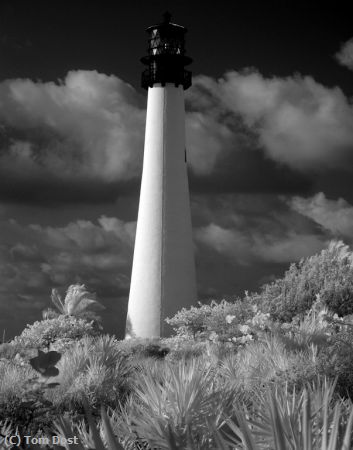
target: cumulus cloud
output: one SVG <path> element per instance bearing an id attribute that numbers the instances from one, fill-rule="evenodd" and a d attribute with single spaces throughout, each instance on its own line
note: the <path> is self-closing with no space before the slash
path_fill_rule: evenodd
<path id="1" fill-rule="evenodd" d="M 56 175 L 60 173 L 61 177 L 85 175 L 109 181 L 113 179 L 128 179 L 135 176 L 139 173 L 141 162 L 139 155 L 143 147 L 143 135 L 145 115 L 143 98 L 128 84 L 113 75 L 109 76 L 93 71 L 70 71 L 64 80 L 58 84 L 51 82 L 44 83 L 23 79 L 6 80 L 0 84 L 0 118 L 3 128 L 3 139 L 1 151 L 1 164 L 5 171 L 32 172 L 37 176 L 44 171 Z"/>
<path id="2" fill-rule="evenodd" d="M 342 65 L 347 67 L 348 69 L 353 70 L 353 38 L 352 38 L 346 42 L 342 45 L 340 50 L 335 56 L 338 62 Z"/>
<path id="3" fill-rule="evenodd" d="M 110 218 L 103 216 L 98 219 L 98 225 L 90 221 L 80 220 L 70 223 L 64 227 L 43 227 L 39 225 L 30 225 L 29 229 L 35 239 L 41 242 L 46 249 L 50 249 L 51 254 L 47 254 L 46 260 L 41 266 L 41 271 L 52 277 L 52 281 L 59 277 L 69 283 L 73 274 L 81 279 L 86 279 L 88 284 L 95 284 L 94 279 L 100 278 L 100 285 L 104 284 L 103 279 L 108 282 L 110 276 L 111 283 L 115 284 L 118 271 L 126 272 L 129 266 L 133 245 L 136 222 L 124 222 L 116 218 Z"/>
<path id="4" fill-rule="evenodd" d="M 53 178 L 73 183 L 79 180 L 87 186 L 93 182 L 115 183 L 119 181 L 125 182 L 139 177 L 141 172 L 146 108 L 146 100 L 131 86 L 113 75 L 109 76 L 95 71 L 78 70 L 69 72 L 60 83 L 34 81 L 27 79 L 19 79 L 7 80 L 0 83 L 0 120 L 1 130 L 0 153 L 1 169 L 5 178 L 18 179 L 21 185 L 37 183 L 44 178 L 46 184 L 50 184 Z M 196 174 L 209 174 L 212 170 L 219 154 L 232 147 L 237 140 L 237 135 L 227 126 L 206 112 L 199 109 L 188 113 L 187 124 L 188 161 Z"/>
<path id="5" fill-rule="evenodd" d="M 322 227 L 337 236 L 342 236 L 353 240 L 353 206 L 342 198 L 335 200 L 328 199 L 322 191 L 313 196 L 308 198 L 296 197 L 292 198 L 289 202 L 290 206 L 296 211 L 314 221 Z"/>
<path id="6" fill-rule="evenodd" d="M 206 76 L 196 76 L 190 90 L 186 91 L 187 109 L 186 129 L 188 162 L 191 169 L 191 179 L 201 189 L 217 191 L 285 191 L 298 192 L 306 182 L 298 172 L 350 167 L 353 137 L 353 119 L 352 106 L 341 91 L 324 87 L 310 77 L 266 78 L 254 70 L 230 72 L 218 81 Z M 115 76 L 89 71 L 70 71 L 60 83 L 34 81 L 22 79 L 7 80 L 0 83 L 0 175 L 2 179 L 1 197 L 28 202 L 33 199 L 71 201 L 77 199 L 94 202 L 103 198 L 112 200 L 120 193 L 133 189 L 137 192 L 142 163 L 146 100 L 132 87 Z"/>
<path id="7" fill-rule="evenodd" d="M 260 260 L 264 262 L 283 263 L 288 263 L 300 260 L 301 258 L 309 256 L 321 250 L 325 245 L 325 240 L 314 234 L 300 234 L 294 231 L 289 231 L 281 236 L 263 234 L 255 231 L 245 231 L 234 228 L 226 229 L 216 224 L 212 223 L 196 231 L 196 239 L 200 242 L 212 248 L 221 254 L 232 259 L 239 264 L 244 265 L 248 265 Z"/>
<path id="8" fill-rule="evenodd" d="M 270 263 L 283 264 L 289 263 L 310 255 L 322 249 L 326 241 L 325 233 L 319 233 L 315 225 L 311 225 L 305 218 L 292 209 L 288 208 L 288 204 L 276 195 L 240 194 L 229 194 L 220 196 L 198 197 L 193 200 L 193 206 L 196 241 L 199 245 L 199 252 L 204 248 L 212 249 L 219 259 L 224 258 L 231 262 L 245 266 Z"/>
<path id="9" fill-rule="evenodd" d="M 218 121 L 207 113 L 199 111 L 195 112 L 190 112 L 187 117 L 186 126 L 186 134 L 188 150 L 188 160 L 195 174 L 200 175 L 208 175 L 212 173 L 217 163 L 218 158 L 236 144 L 236 137 L 226 125 Z"/>
<path id="10" fill-rule="evenodd" d="M 229 114 L 240 117 L 248 129 L 257 136 L 259 146 L 263 148 L 266 155 L 274 161 L 297 170 L 323 170 L 333 168 L 347 168 L 347 160 L 352 161 L 353 145 L 353 107 L 339 88 L 328 88 L 318 83 L 311 77 L 296 76 L 284 78 L 265 78 L 254 69 L 241 72 L 230 71 L 218 81 L 206 76 L 195 77 L 194 91 L 189 100 L 193 109 L 208 107 L 206 114 L 211 114 L 230 128 Z"/>

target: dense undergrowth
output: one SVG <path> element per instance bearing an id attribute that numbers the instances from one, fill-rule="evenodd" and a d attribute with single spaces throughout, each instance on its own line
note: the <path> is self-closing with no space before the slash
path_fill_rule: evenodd
<path id="1" fill-rule="evenodd" d="M 290 267 L 283 278 L 263 287 L 260 293 L 248 294 L 231 302 L 221 301 L 182 310 L 167 321 L 176 331 L 173 337 L 153 340 L 139 339 L 120 341 L 102 332 L 97 315 L 88 312 L 91 306 L 98 311 L 98 303 L 82 286 L 70 287 L 64 302 L 55 291 L 51 297 L 59 312 L 47 312 L 44 319 L 26 327 L 22 334 L 10 342 L 0 345 L 0 430 L 34 436 L 78 436 L 84 448 L 135 449 L 304 449 L 327 450 L 352 448 L 353 389 L 353 253 L 342 242 L 332 242 L 327 249 Z"/>

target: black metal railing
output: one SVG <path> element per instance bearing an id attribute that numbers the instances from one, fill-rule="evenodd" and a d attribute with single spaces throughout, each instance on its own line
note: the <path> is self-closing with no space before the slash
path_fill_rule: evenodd
<path id="1" fill-rule="evenodd" d="M 184 90 L 189 88 L 192 83 L 192 72 L 183 69 L 181 70 L 169 70 L 158 68 L 153 68 L 151 67 L 142 72 L 141 85 L 144 89 L 148 89 L 148 87 L 153 87 L 154 84 L 159 83 L 163 86 L 167 83 L 172 83 L 176 86 L 183 85 Z"/>

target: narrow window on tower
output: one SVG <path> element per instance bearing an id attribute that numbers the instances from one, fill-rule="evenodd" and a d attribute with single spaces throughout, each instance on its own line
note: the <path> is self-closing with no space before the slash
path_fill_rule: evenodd
<path id="1" fill-rule="evenodd" d="M 185 147 L 185 164 L 187 162 L 186 149 Z"/>

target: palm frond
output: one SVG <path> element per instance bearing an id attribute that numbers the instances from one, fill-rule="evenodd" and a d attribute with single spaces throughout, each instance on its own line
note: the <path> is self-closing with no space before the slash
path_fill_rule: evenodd
<path id="1" fill-rule="evenodd" d="M 54 288 L 53 287 L 51 294 L 51 299 L 53 303 L 54 304 L 61 314 L 65 314 L 66 311 L 65 306 L 61 299 L 61 297 L 58 291 Z"/>
<path id="2" fill-rule="evenodd" d="M 96 293 L 90 293 L 86 288 L 84 284 L 81 285 L 77 284 L 75 285 L 70 285 L 67 291 L 64 304 L 65 314 L 72 315 L 81 315 L 89 311 L 98 311 L 106 308 L 96 300 Z"/>

